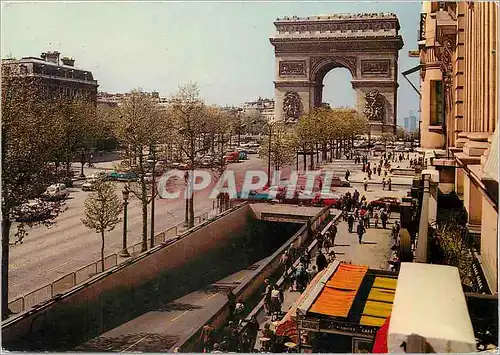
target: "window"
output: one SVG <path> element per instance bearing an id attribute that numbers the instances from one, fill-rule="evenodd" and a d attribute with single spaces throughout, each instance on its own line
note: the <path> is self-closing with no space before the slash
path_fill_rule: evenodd
<path id="1" fill-rule="evenodd" d="M 444 119 L 444 110 L 443 89 L 442 80 L 434 80 L 430 81 L 431 87 L 431 101 L 430 124 L 432 126 L 439 126 L 443 125 Z"/>

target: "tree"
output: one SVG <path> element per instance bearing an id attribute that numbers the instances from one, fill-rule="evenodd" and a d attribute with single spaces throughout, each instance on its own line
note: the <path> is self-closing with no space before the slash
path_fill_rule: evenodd
<path id="1" fill-rule="evenodd" d="M 270 126 L 272 135 L 271 136 L 271 147 L 270 152 L 271 164 L 275 170 L 279 170 L 282 167 L 293 163 L 296 157 L 295 142 L 292 130 L 287 128 L 283 123 L 275 123 Z M 259 157 L 267 163 L 269 159 L 269 139 L 265 139 L 261 145 L 259 151 Z"/>
<path id="2" fill-rule="evenodd" d="M 56 140 L 58 148 L 54 158 L 57 164 L 62 161 L 66 164 L 66 176 L 69 177 L 70 169 L 70 163 L 78 152 L 80 156 L 81 168 L 81 175 L 83 175 L 83 167 L 85 163 L 85 158 L 87 153 L 90 149 L 98 133 L 99 127 L 96 123 L 96 111 L 93 104 L 83 99 L 71 99 L 67 97 L 61 96 L 56 98 L 55 103 L 55 122 L 56 134 L 54 138 Z"/>
<path id="3" fill-rule="evenodd" d="M 146 150 L 166 142 L 170 131 L 167 117 L 152 98 L 135 89 L 119 107 L 115 114 L 114 121 L 114 128 L 115 134 L 124 150 L 123 157 L 131 162 L 137 163 L 123 168 L 134 173 L 137 177 L 137 181 L 131 184 L 130 191 L 140 200 L 142 207 L 142 219 L 143 223 L 142 234 L 142 245 L 141 250 L 146 252 L 148 235 L 147 228 L 147 205 L 156 197 L 157 193 L 154 180 L 152 187 L 152 193 L 149 197 L 149 188 L 146 178 L 146 174 L 150 172 L 150 168 L 145 157 Z M 154 160 L 152 166 L 156 165 Z M 152 240 L 155 235 L 151 235 Z"/>
<path id="4" fill-rule="evenodd" d="M 2 67 L 2 180 L 2 319 L 6 319 L 9 315 L 8 302 L 8 280 L 10 233 L 12 222 L 12 215 L 19 211 L 22 205 L 30 198 L 39 194 L 46 185 L 50 184 L 52 176 L 49 171 L 47 164 L 55 149 L 54 141 L 55 131 L 51 98 L 44 91 L 40 81 L 34 78 L 22 77 L 15 74 Z M 50 204 L 47 208 L 52 208 Z"/>
<path id="5" fill-rule="evenodd" d="M 122 204 L 115 191 L 115 186 L 110 182 L 99 180 L 95 185 L 95 190 L 85 199 L 85 217 L 81 219 L 82 223 L 88 228 L 94 230 L 101 235 L 101 261 L 102 271 L 104 271 L 104 259 L 105 233 L 113 230 L 118 222 L 120 221 L 120 215 L 122 211 Z"/>
<path id="6" fill-rule="evenodd" d="M 187 161 L 189 168 L 187 183 L 187 192 L 188 216 L 187 220 L 189 229 L 194 226 L 194 197 L 193 184 L 194 170 L 202 166 L 202 160 L 211 148 L 210 146 L 203 144 L 204 138 L 213 134 L 218 130 L 215 119 L 223 114 L 216 109 L 207 107 L 201 98 L 197 84 L 193 83 L 180 86 L 177 92 L 173 95 L 171 100 L 173 103 L 169 110 L 169 115 L 172 127 L 176 133 L 173 140 L 179 151 L 181 151 Z M 213 164 L 217 164 L 216 159 Z M 220 162 L 222 167 L 224 162 Z M 225 151 L 221 148 L 221 152 Z"/>

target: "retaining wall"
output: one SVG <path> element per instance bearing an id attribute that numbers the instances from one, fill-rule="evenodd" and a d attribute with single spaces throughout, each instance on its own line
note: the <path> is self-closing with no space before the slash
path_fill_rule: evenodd
<path id="1" fill-rule="evenodd" d="M 303 226 L 275 252 L 267 263 L 260 266 L 252 279 L 236 288 L 233 292 L 237 299 L 244 302 L 254 296 L 256 292 L 260 290 L 264 284 L 264 280 L 277 272 L 280 266 L 280 260 L 284 252 L 289 248 L 292 243 L 298 248 L 303 248 L 308 240 L 318 229 L 322 224 L 330 215 L 330 209 L 326 207 L 312 219 L 310 223 Z M 179 340 L 175 347 L 180 347 L 183 352 L 194 352 L 199 351 L 198 346 L 198 339 L 201 332 L 201 328 L 195 330 L 190 334 Z M 211 323 L 215 328 L 219 329 L 226 325 L 229 314 L 227 301 L 212 318 L 206 323 Z"/>
<path id="2" fill-rule="evenodd" d="M 99 275 L 53 299 L 35 309 L 30 310 L 10 319 L 2 324 L 2 347 L 8 349 L 35 350 L 54 349 L 66 350 L 75 343 L 81 343 L 106 331 L 124 322 L 125 312 L 130 311 L 126 316 L 136 316 L 148 307 L 148 302 L 154 302 L 155 294 L 161 294 L 165 287 L 170 287 L 179 293 L 183 287 L 189 288 L 189 285 L 182 285 L 177 291 L 175 285 L 190 272 L 196 269 L 192 261 L 201 260 L 205 258 L 222 258 L 219 254 L 225 246 L 236 244 L 236 239 L 241 238 L 249 215 L 249 206 L 244 204 L 236 207 L 211 220 L 187 232 L 172 243 L 165 243 L 146 252 L 125 263 L 112 268 L 104 274 Z M 159 274 L 171 273 L 158 282 Z"/>

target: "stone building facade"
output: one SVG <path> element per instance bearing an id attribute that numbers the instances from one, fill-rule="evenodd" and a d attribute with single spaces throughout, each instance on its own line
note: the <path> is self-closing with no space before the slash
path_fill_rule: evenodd
<path id="1" fill-rule="evenodd" d="M 2 70 L 17 75 L 40 79 L 43 89 L 48 93 L 52 95 L 60 95 L 71 98 L 76 97 L 81 97 L 95 104 L 97 103 L 97 94 L 98 82 L 93 77 L 92 72 L 74 67 L 75 60 L 67 57 L 61 57 L 58 51 L 42 53 L 40 58 L 36 57 L 24 57 L 20 59 L 2 59 Z"/>
<path id="2" fill-rule="evenodd" d="M 498 101 L 498 76 L 497 39 L 498 4 L 494 2 L 424 2 L 420 16 L 419 46 L 421 63 L 421 146 L 425 154 L 429 173 L 442 192 L 455 191 L 462 201 L 467 212 L 467 226 L 469 231 L 477 240 L 479 247 L 477 251 L 478 263 L 482 269 L 490 291 L 494 294 L 498 292 Z"/>
<path id="3" fill-rule="evenodd" d="M 269 39 L 275 50 L 276 71 L 275 92 L 275 119 L 295 123 L 301 114 L 306 114 L 322 104 L 323 79 L 330 70 L 339 67 L 348 68 L 352 77 L 351 84 L 356 93 L 356 108 L 359 113 L 366 113 L 372 132 L 395 132 L 397 118 L 398 52 L 403 46 L 402 38 L 399 34 L 399 21 L 395 14 L 371 13 L 367 14 L 341 14 L 314 16 L 305 18 L 287 17 L 275 21 L 276 34 Z"/>

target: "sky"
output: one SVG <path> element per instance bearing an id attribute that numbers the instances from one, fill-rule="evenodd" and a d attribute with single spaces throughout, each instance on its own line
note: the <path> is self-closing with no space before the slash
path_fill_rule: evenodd
<path id="1" fill-rule="evenodd" d="M 146 91 L 159 91 L 161 96 L 168 96 L 177 90 L 178 86 L 190 82 L 195 82 L 200 86 L 202 96 L 209 104 L 238 105 L 257 98 L 274 96 L 275 65 L 273 47 L 268 40 L 275 32 L 274 21 L 279 17 L 295 15 L 301 17 L 336 13 L 395 12 L 399 18 L 404 45 L 399 54 L 399 71 L 404 71 L 418 65 L 418 58 L 408 58 L 408 51 L 417 49 L 417 35 L 421 2 L 364 2 L 356 1 L 334 2 L 256 2 L 88 2 L 18 2 L 2 2 L 1 58 L 11 57 L 39 56 L 44 51 L 57 50 L 64 56 L 74 57 L 76 67 L 92 71 L 94 77 L 99 83 L 99 90 L 114 93 L 140 88 Z M 334 69 L 325 77 L 324 100 L 334 106 L 354 106 L 355 95 L 350 84 L 351 77 L 347 69 Z M 398 110 L 398 123 L 411 111 L 419 112 L 419 97 L 399 73 Z M 410 75 L 418 88 L 418 72 Z"/>

